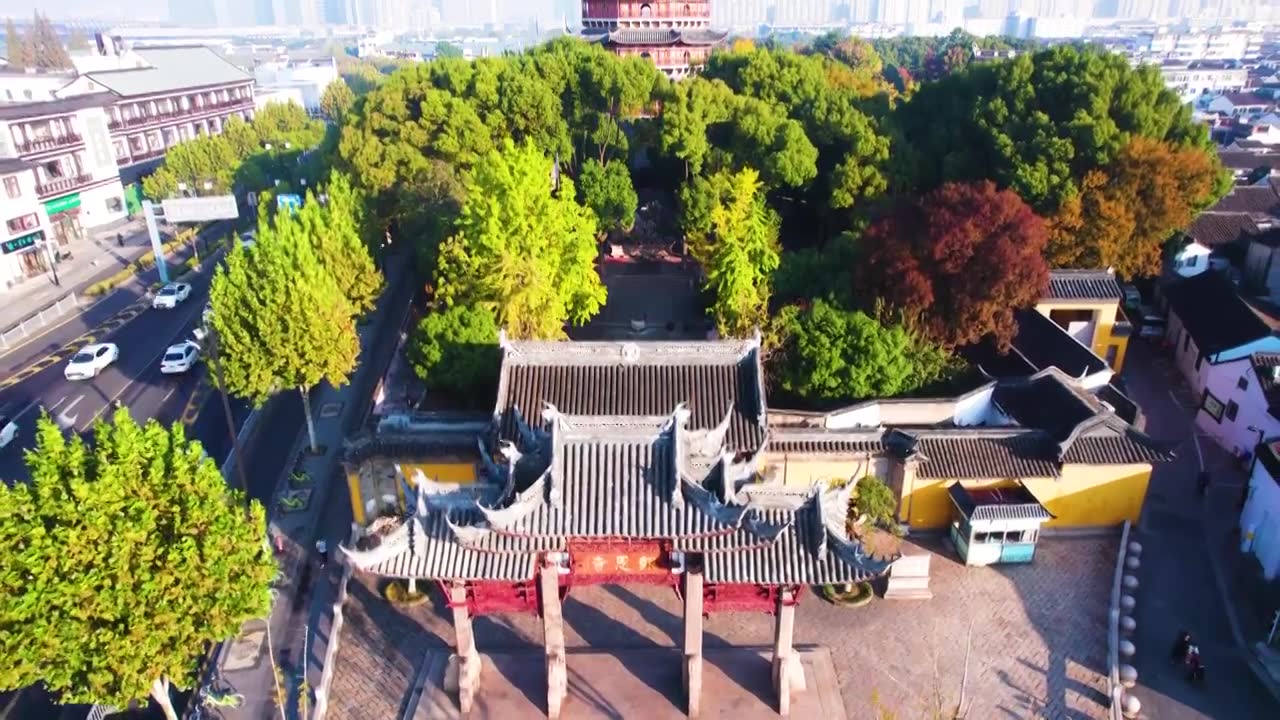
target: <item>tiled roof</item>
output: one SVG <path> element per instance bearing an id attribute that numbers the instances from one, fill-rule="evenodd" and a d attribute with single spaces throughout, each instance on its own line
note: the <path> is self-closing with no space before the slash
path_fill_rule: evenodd
<path id="1" fill-rule="evenodd" d="M 1012 350 L 1023 357 L 1037 371 L 1054 366 L 1073 378 L 1081 378 L 1108 370 L 1106 362 L 1068 333 L 1054 321 L 1033 309 L 1024 309 L 1014 313 L 1019 327 L 1012 343 Z"/>
<path id="2" fill-rule="evenodd" d="M 708 553 L 703 558 L 705 581 L 713 583 L 744 583 L 768 585 L 797 584 L 838 584 L 859 582 L 873 577 L 879 573 L 861 569 L 862 564 L 856 557 L 848 557 L 845 553 L 857 552 L 836 538 L 826 538 L 829 547 L 825 553 L 815 552 L 815 535 L 827 532 L 815 508 L 796 511 L 796 522 L 773 543 L 741 551 Z M 868 558 L 866 565 L 873 568 L 879 565 Z"/>
<path id="3" fill-rule="evenodd" d="M 121 97 L 133 97 L 219 85 L 240 84 L 253 81 L 253 76 L 230 62 L 208 47 L 199 46 L 137 48 L 136 52 L 150 67 L 121 70 L 109 70 L 85 73 L 90 79 Z"/>
<path id="4" fill-rule="evenodd" d="M 1050 369 L 1031 377 L 1003 383 L 997 386 L 993 394 L 993 401 L 1022 427 L 1044 431 L 1056 442 L 1062 442 L 1069 438 L 1076 427 L 1082 423 L 1095 417 L 1101 408 L 1091 403 L 1090 398 L 1075 389 L 1061 373 Z"/>
<path id="5" fill-rule="evenodd" d="M 541 426 L 544 406 L 549 403 L 561 412 L 569 415 L 667 416 L 682 402 L 691 410 L 690 429 L 712 429 L 729 417 L 727 444 L 734 450 L 756 450 L 763 438 L 761 373 L 757 348 L 752 342 L 648 343 L 570 342 L 562 343 L 509 343 L 500 378 L 497 411 L 501 418 L 500 435 L 507 440 L 518 437 L 517 409 L 528 426 Z"/>
<path id="6" fill-rule="evenodd" d="M 115 98 L 109 93 L 99 92 L 46 101 L 15 104 L 0 103 L 0 120 L 29 119 L 70 114 L 86 108 L 106 106 L 112 104 Z"/>
<path id="7" fill-rule="evenodd" d="M 620 45 L 672 45 L 677 44 L 702 46 L 719 44 L 727 37 L 727 33 L 696 29 L 646 28 L 619 28 L 608 33 L 607 38 L 608 42 Z M 587 36 L 593 40 L 601 36 L 598 32 Z"/>
<path id="8" fill-rule="evenodd" d="M 1113 274 L 1105 270 L 1079 270 L 1059 269 L 1050 271 L 1050 283 L 1047 299 L 1100 300 L 1120 299 L 1123 295 L 1120 287 Z"/>
<path id="9" fill-rule="evenodd" d="M 958 430 L 951 434 L 921 435 L 919 449 L 927 459 L 919 465 L 918 476 L 928 479 L 1009 478 L 1057 478 L 1060 474 L 1057 462 L 1044 435 L 1033 432 L 1018 432 L 991 434 L 974 431 Z"/>
<path id="10" fill-rule="evenodd" d="M 374 551 L 377 562 L 365 565 L 363 569 L 382 576 L 405 578 L 427 578 L 447 580 L 489 580 L 520 581 L 534 578 L 537 556 L 533 554 L 502 554 L 469 549 L 456 542 L 442 515 L 437 515 L 421 525 L 410 522 L 402 526 L 398 534 L 387 541 L 387 546 Z M 412 551 L 410 551 L 408 537 L 413 532 Z"/>
<path id="11" fill-rule="evenodd" d="M 1239 296 L 1237 290 L 1226 277 L 1217 272 L 1209 271 L 1171 283 L 1165 289 L 1171 312 L 1175 313 L 1202 353 L 1211 354 L 1237 347 L 1269 335 L 1271 331 Z"/>
<path id="12" fill-rule="evenodd" d="M 1231 191 L 1208 210 L 1212 212 L 1227 213 L 1252 213 L 1276 215 L 1280 215 L 1280 198 L 1272 186 L 1234 186 Z"/>
<path id="13" fill-rule="evenodd" d="M 1184 232 L 1203 246 L 1214 247 L 1248 239 L 1260 232 L 1252 218 L 1248 214 L 1211 211 L 1202 213 Z"/>
<path id="14" fill-rule="evenodd" d="M 1219 157 L 1225 167 L 1235 170 L 1251 171 L 1261 167 L 1280 168 L 1280 155 L 1271 155 L 1259 154 L 1242 150 L 1235 152 L 1220 152 Z"/>
<path id="15" fill-rule="evenodd" d="M 1163 462 L 1172 458 L 1171 451 L 1148 437 L 1135 432 L 1122 432 L 1099 436 L 1086 435 L 1074 439 L 1066 449 L 1063 459 L 1065 463 L 1095 465 L 1132 464 Z"/>
<path id="16" fill-rule="evenodd" d="M 787 429 L 776 429 L 771 431 L 766 451 L 773 452 L 795 454 L 857 454 L 878 453 L 884 450 L 879 431 L 846 432 Z"/>
<path id="17" fill-rule="evenodd" d="M 958 509 L 972 521 L 999 520 L 1048 520 L 1053 517 L 1030 491 L 1020 485 L 1007 488 L 989 489 L 971 492 L 958 482 L 952 484 L 948 489 L 949 496 Z"/>

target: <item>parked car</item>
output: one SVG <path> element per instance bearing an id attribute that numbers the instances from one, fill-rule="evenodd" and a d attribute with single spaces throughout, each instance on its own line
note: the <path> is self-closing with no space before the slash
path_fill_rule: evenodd
<path id="1" fill-rule="evenodd" d="M 94 377 L 111 364 L 118 360 L 119 354 L 118 346 L 113 343 L 89 344 L 73 356 L 64 371 L 64 377 L 68 380 L 80 380 Z"/>
<path id="2" fill-rule="evenodd" d="M 191 286 L 186 283 L 169 283 L 160 289 L 153 300 L 153 308 L 173 309 L 188 298 L 191 292 Z"/>
<path id="3" fill-rule="evenodd" d="M 17 434 L 17 424 L 5 416 L 0 415 L 0 449 L 4 448 L 12 442 Z"/>
<path id="4" fill-rule="evenodd" d="M 194 367 L 199 357 L 200 351 L 199 345 L 191 341 L 186 341 L 168 347 L 162 359 L 160 369 L 163 374 L 175 374 L 188 372 Z"/>
<path id="5" fill-rule="evenodd" d="M 1137 334 L 1141 338 L 1158 341 L 1162 340 L 1166 336 L 1167 326 L 1165 318 L 1154 314 L 1144 314 L 1142 318 L 1140 327 Z"/>

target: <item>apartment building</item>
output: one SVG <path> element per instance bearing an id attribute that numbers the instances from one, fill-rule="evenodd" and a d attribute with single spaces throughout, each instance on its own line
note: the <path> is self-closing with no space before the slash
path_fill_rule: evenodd
<path id="1" fill-rule="evenodd" d="M 43 274 L 62 252 L 74 252 L 88 232 L 127 217 L 129 203 L 125 189 L 155 168 L 170 147 L 200 135 L 219 133 L 230 116 L 252 119 L 254 104 L 254 78 L 206 47 L 167 47 L 136 50 L 147 66 L 88 72 L 69 78 L 53 99 L 40 102 L 0 103 L 0 215 L 5 224 L 0 230 L 0 293 L 13 290 L 27 278 Z"/>

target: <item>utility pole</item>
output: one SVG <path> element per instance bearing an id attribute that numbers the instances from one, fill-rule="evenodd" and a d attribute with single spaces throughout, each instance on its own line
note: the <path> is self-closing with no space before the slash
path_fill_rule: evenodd
<path id="1" fill-rule="evenodd" d="M 158 228 L 156 210 L 154 204 L 148 200 L 143 200 L 141 204 L 152 246 L 157 270 L 161 282 L 167 284 L 169 281 L 167 264 L 164 257 L 164 252 Z"/>
<path id="2" fill-rule="evenodd" d="M 224 379 L 223 369 L 220 364 L 217 337 L 217 333 L 210 327 L 205 327 L 204 336 L 208 342 L 210 358 L 225 415 L 227 427 L 232 446 L 232 455 L 240 488 L 244 494 L 246 510 L 247 512 L 250 501 L 244 467 L 244 460 L 233 418 Z"/>
<path id="3" fill-rule="evenodd" d="M 56 286 L 60 286 L 60 280 L 59 280 L 56 268 L 57 260 L 52 249 L 51 243 L 46 237 L 41 243 L 44 247 L 50 266 L 53 282 Z"/>

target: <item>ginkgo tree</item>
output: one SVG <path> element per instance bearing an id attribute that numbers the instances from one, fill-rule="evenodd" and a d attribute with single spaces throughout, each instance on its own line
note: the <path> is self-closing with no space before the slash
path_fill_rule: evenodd
<path id="1" fill-rule="evenodd" d="M 344 174 L 334 172 L 326 189 L 326 202 L 322 206 L 309 192 L 306 201 L 297 216 L 305 236 L 311 244 L 321 265 L 333 278 L 355 312 L 362 314 L 372 309 L 381 290 L 383 278 L 376 268 L 367 247 L 361 238 L 362 207 L 360 198 Z"/>
<path id="2" fill-rule="evenodd" d="M 597 221 L 594 211 L 577 203 L 572 180 L 561 175 L 555 188 L 554 162 L 529 142 L 518 146 L 507 140 L 502 150 L 485 155 L 466 179 L 466 197 L 454 234 L 441 248 L 437 279 L 438 295 L 447 305 L 476 303 L 491 310 L 502 328 L 515 338 L 558 339 L 564 336 L 565 322 L 582 323 L 594 316 L 605 302 L 607 292 L 594 265 L 598 254 L 595 236 Z"/>
<path id="3" fill-rule="evenodd" d="M 0 659 L 0 689 L 18 689 L 41 681 L 64 701 L 122 707 L 151 695 L 171 720 L 178 718 L 169 700 L 171 683 L 184 687 L 193 679 L 199 654 L 206 644 L 233 637 L 245 621 L 266 616 L 270 607 L 270 583 L 278 569 L 264 538 L 265 516 L 261 504 L 246 504 L 241 492 L 229 489 L 214 462 L 205 455 L 199 443 L 186 438 L 180 423 L 166 429 L 153 419 L 140 427 L 123 408 L 96 424 L 91 445 L 74 434 L 69 439 L 47 415 L 36 423 L 34 449 L 26 454 L 33 481 L 0 487 Z"/>
<path id="4" fill-rule="evenodd" d="M 308 230 L 315 228 L 291 213 L 280 213 L 273 219 L 260 217 L 256 243 L 248 250 L 235 243 L 226 263 L 217 270 L 210 288 L 211 324 L 218 346 L 217 359 L 211 358 L 223 375 L 226 391 L 260 406 L 281 390 L 295 387 L 302 397 L 311 452 L 319 453 L 308 393 L 324 379 L 334 386 L 344 385 L 356 365 L 360 347 L 355 325 L 356 308 L 332 273 L 325 267 Z"/>

